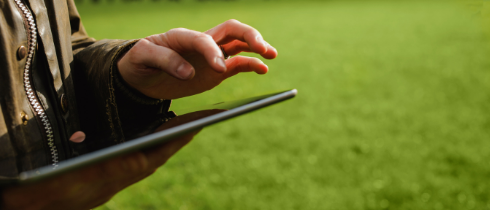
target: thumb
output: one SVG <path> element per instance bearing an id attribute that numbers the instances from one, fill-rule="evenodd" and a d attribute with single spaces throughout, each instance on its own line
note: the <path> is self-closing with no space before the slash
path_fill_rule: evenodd
<path id="1" fill-rule="evenodd" d="M 136 43 L 132 49 L 128 51 L 118 63 L 118 67 L 122 77 L 130 84 L 138 81 L 148 83 L 147 79 L 161 73 L 162 71 L 171 75 L 176 78 L 185 80 L 193 77 L 195 73 L 194 67 L 176 52 L 169 48 L 157 45 L 145 39 L 142 39 Z"/>

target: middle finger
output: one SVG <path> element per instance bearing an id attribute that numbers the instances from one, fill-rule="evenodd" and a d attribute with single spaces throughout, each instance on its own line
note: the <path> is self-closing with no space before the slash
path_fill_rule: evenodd
<path id="1" fill-rule="evenodd" d="M 250 48 L 248 44 L 239 40 L 235 40 L 225 45 L 221 45 L 226 53 L 227 54 L 231 56 L 236 55 L 242 52 L 253 52 Z M 261 56 L 267 59 L 274 59 L 277 55 L 277 50 L 271 46 L 269 45 L 266 47 L 268 48 L 266 52 L 262 54 L 260 54 Z"/>

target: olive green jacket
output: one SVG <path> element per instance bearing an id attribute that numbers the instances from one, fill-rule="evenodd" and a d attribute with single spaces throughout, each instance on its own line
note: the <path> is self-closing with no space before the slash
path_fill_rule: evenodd
<path id="1" fill-rule="evenodd" d="M 97 41 L 88 36 L 81 22 L 73 0 L 0 0 L 1 13 L 0 18 L 0 182 L 15 179 L 20 172 L 51 164 L 55 166 L 60 161 L 134 138 L 147 132 L 166 119 L 166 113 L 171 101 L 148 98 L 128 87 L 120 78 L 115 63 L 137 40 L 103 40 Z M 68 140 L 73 133 L 80 130 L 86 132 L 87 138 L 83 143 L 77 144 Z"/>

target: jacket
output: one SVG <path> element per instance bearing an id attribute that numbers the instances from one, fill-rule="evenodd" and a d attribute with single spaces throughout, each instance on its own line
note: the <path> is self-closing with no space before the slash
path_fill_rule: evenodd
<path id="1" fill-rule="evenodd" d="M 8 182 L 21 172 L 47 165 L 57 166 L 58 162 L 144 135 L 169 118 L 168 109 L 170 105 L 170 100 L 148 98 L 130 87 L 122 80 L 118 72 L 116 62 L 137 40 L 96 40 L 88 36 L 82 24 L 73 0 L 0 0 L 1 13 L 0 18 L 0 182 Z M 73 143 L 68 140 L 73 133 L 80 130 L 85 132 L 87 137 L 83 143 Z"/>

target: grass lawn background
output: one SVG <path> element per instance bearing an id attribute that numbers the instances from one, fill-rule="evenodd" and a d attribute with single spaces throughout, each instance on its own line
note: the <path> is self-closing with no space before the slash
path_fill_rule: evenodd
<path id="1" fill-rule="evenodd" d="M 268 75 L 243 74 L 227 81 L 217 88 L 201 95 L 174 101 L 173 107 L 189 107 L 249 96 L 282 89 L 297 88 L 299 95 L 293 100 L 222 123 L 207 128 L 151 177 L 126 189 L 97 210 L 117 209 L 329 209 L 490 209 L 490 47 L 482 29 L 478 9 L 469 11 L 458 5 L 439 2 L 346 1 L 288 2 L 258 1 L 207 2 L 189 1 L 179 2 L 149 2 L 119 2 L 94 4 L 87 2 L 78 3 L 78 8 L 85 26 L 90 35 L 98 39 L 110 38 L 131 39 L 167 31 L 172 28 L 181 27 L 204 31 L 228 19 L 234 18 L 257 28 L 269 42 L 279 50 L 279 58 L 266 62 L 270 69 Z"/>

